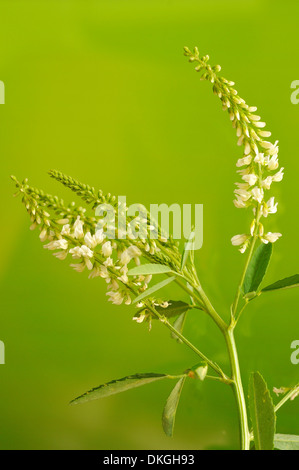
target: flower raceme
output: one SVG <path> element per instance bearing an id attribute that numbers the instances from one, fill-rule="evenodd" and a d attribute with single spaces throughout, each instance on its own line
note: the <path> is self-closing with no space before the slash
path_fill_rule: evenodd
<path id="1" fill-rule="evenodd" d="M 44 248 L 53 251 L 56 258 L 64 260 L 70 255 L 74 262 L 69 265 L 77 272 L 89 271 L 89 279 L 99 277 L 105 280 L 108 288 L 107 295 L 112 303 L 117 305 L 124 304 L 129 305 L 135 297 L 141 294 L 147 289 L 151 279 L 151 275 L 138 275 L 128 277 L 129 263 L 139 266 L 141 257 L 148 259 L 154 263 L 163 263 L 177 270 L 180 263 L 180 256 L 177 246 L 171 241 L 165 239 L 161 236 L 156 239 L 146 238 L 133 239 L 129 237 L 124 238 L 124 231 L 129 232 L 130 226 L 123 227 L 121 237 L 110 240 L 108 236 L 109 232 L 108 226 L 109 222 L 103 225 L 102 220 L 98 217 L 91 217 L 86 214 L 86 208 L 76 207 L 75 202 L 66 207 L 63 200 L 59 200 L 56 196 L 46 195 L 41 191 L 28 185 L 27 179 L 20 183 L 13 177 L 18 190 L 17 194 L 21 194 L 23 202 L 32 221 L 31 229 L 40 228 L 39 239 L 45 243 Z M 109 195 L 105 196 L 100 192 L 96 194 L 94 189 L 53 170 L 50 175 L 74 191 L 86 202 L 95 208 L 102 203 L 114 204 L 115 199 Z M 154 305 L 165 305 L 162 301 L 153 298 L 149 300 Z M 148 231 L 152 230 L 152 221 L 148 220 Z M 138 303 L 137 308 L 143 307 L 144 303 Z"/>
<path id="2" fill-rule="evenodd" d="M 248 106 L 234 87 L 234 83 L 218 75 L 221 69 L 219 65 L 212 67 L 208 64 L 209 56 L 199 57 L 198 47 L 192 52 L 185 46 L 184 51 L 190 62 L 196 62 L 195 70 L 201 73 L 201 80 L 210 81 L 213 85 L 213 91 L 221 99 L 223 110 L 227 111 L 238 138 L 238 145 L 244 147 L 244 155 L 236 162 L 237 172 L 243 181 L 235 183 L 237 187 L 234 191 L 235 196 L 234 205 L 238 208 L 252 208 L 254 217 L 248 234 L 237 235 L 232 238 L 232 244 L 239 247 L 240 252 L 244 253 L 248 247 L 253 237 L 258 238 L 264 243 L 274 243 L 281 235 L 280 233 L 264 232 L 264 227 L 261 219 L 277 212 L 277 203 L 273 197 L 268 198 L 267 193 L 271 188 L 271 184 L 283 181 L 283 168 L 279 169 L 278 154 L 279 149 L 277 141 L 273 144 L 266 139 L 271 136 L 271 132 L 264 130 L 266 125 L 256 113 L 257 108 Z"/>

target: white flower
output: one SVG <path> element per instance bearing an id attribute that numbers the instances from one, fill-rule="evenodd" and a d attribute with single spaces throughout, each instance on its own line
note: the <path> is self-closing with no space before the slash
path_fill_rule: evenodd
<path id="1" fill-rule="evenodd" d="M 252 194 L 252 198 L 258 202 L 261 203 L 264 197 L 264 194 L 263 189 L 262 189 L 258 187 L 254 187 L 251 192 Z"/>
<path id="2" fill-rule="evenodd" d="M 81 252 L 83 257 L 87 257 L 89 258 L 93 257 L 93 251 L 89 250 L 91 249 L 85 245 L 82 245 L 81 248 Z"/>
<path id="3" fill-rule="evenodd" d="M 152 278 L 152 275 L 147 275 L 146 277 L 145 275 L 144 283 L 148 285 Z"/>
<path id="4" fill-rule="evenodd" d="M 90 272 L 93 268 L 93 264 L 89 258 L 84 258 L 85 263 L 89 271 L 90 269 Z"/>
<path id="5" fill-rule="evenodd" d="M 123 276 L 116 278 L 119 280 L 124 284 L 127 284 L 129 281 L 128 276 L 125 274 L 121 275 Z"/>
<path id="6" fill-rule="evenodd" d="M 61 232 L 61 235 L 70 235 L 70 230 L 71 232 L 70 225 L 68 224 L 64 225 L 63 225 Z"/>
<path id="7" fill-rule="evenodd" d="M 254 162 L 258 163 L 262 165 L 265 165 L 266 161 L 264 154 L 265 153 L 259 153 L 259 155 L 258 153 L 254 159 Z"/>
<path id="8" fill-rule="evenodd" d="M 248 240 L 249 236 L 245 234 L 240 234 L 242 235 L 237 235 L 233 237 L 232 236 L 231 242 L 233 246 L 237 246 L 241 245 Z"/>
<path id="9" fill-rule="evenodd" d="M 237 170 L 237 173 L 241 175 L 241 176 L 246 175 L 248 175 L 250 173 L 250 169 L 248 167 L 246 168 L 241 170 Z"/>
<path id="10" fill-rule="evenodd" d="M 243 208 L 247 207 L 246 203 L 240 198 L 238 196 L 236 200 L 233 200 L 233 202 L 236 208 Z"/>
<path id="11" fill-rule="evenodd" d="M 47 230 L 45 229 L 43 229 L 40 234 L 39 237 L 41 241 L 42 242 L 46 241 L 48 237 Z"/>
<path id="12" fill-rule="evenodd" d="M 53 253 L 54 256 L 61 260 L 63 260 L 67 257 L 68 251 L 66 250 L 62 251 L 60 251 L 56 253 Z"/>
<path id="13" fill-rule="evenodd" d="M 101 265 L 100 268 L 100 274 L 98 275 L 104 279 L 110 279 L 110 275 L 106 266 Z"/>
<path id="14" fill-rule="evenodd" d="M 109 257 L 112 253 L 113 250 L 112 249 L 111 243 L 112 242 L 109 241 L 105 242 L 102 246 L 102 252 L 105 257 Z"/>
<path id="15" fill-rule="evenodd" d="M 94 267 L 91 271 L 88 277 L 90 278 L 88 279 L 90 279 L 100 276 L 100 272 L 101 272 L 99 267 Z"/>
<path id="16" fill-rule="evenodd" d="M 147 315 L 143 313 L 136 317 L 132 317 L 134 318 L 132 319 L 138 323 L 142 323 L 145 320 L 146 316 Z"/>
<path id="17" fill-rule="evenodd" d="M 74 237 L 78 239 L 82 238 L 84 236 L 83 227 L 84 223 L 80 220 L 80 216 L 78 216 L 75 222 L 73 227 L 74 229 Z"/>
<path id="18" fill-rule="evenodd" d="M 80 259 L 82 255 L 81 251 L 81 247 L 77 246 L 69 250 L 69 253 L 73 255 L 71 256 L 75 259 Z"/>
<path id="19" fill-rule="evenodd" d="M 108 286 L 108 288 L 113 290 L 115 291 L 119 289 L 119 285 L 117 281 L 114 279 L 113 278 L 111 282 Z"/>
<path id="20" fill-rule="evenodd" d="M 80 246 L 77 246 L 69 250 L 69 253 L 71 253 L 73 258 L 76 259 L 78 259 L 82 257 L 87 258 L 92 258 L 93 256 L 93 252 L 85 245 Z"/>
<path id="21" fill-rule="evenodd" d="M 97 245 L 97 241 L 94 235 L 93 237 L 90 232 L 87 232 L 84 237 L 84 241 L 87 246 L 92 249 L 96 247 Z"/>
<path id="22" fill-rule="evenodd" d="M 254 183 L 256 183 L 258 179 L 257 175 L 253 174 L 247 174 L 249 175 L 244 175 L 242 178 L 245 182 L 249 184 L 249 186 L 252 186 L 256 184 Z"/>
<path id="23" fill-rule="evenodd" d="M 276 170 L 277 169 L 279 165 L 278 160 L 278 155 L 276 154 L 274 154 L 269 161 L 268 160 L 267 166 L 270 171 Z"/>
<path id="24" fill-rule="evenodd" d="M 68 224 L 69 220 L 70 219 L 65 218 L 64 219 L 60 219 L 56 221 L 58 224 L 63 225 Z"/>
<path id="25" fill-rule="evenodd" d="M 240 159 L 239 158 L 236 164 L 237 167 L 241 167 L 245 165 L 249 165 L 250 164 L 252 160 L 252 156 L 250 155 L 248 155 L 244 157 Z"/>
<path id="26" fill-rule="evenodd" d="M 127 249 L 123 251 L 120 256 L 120 262 L 122 265 L 126 265 L 131 261 L 131 257 L 129 253 L 128 249 Z"/>
<path id="27" fill-rule="evenodd" d="M 116 305 L 120 305 L 123 302 L 124 298 L 121 292 L 117 291 L 110 291 L 105 294 L 108 295 L 110 297 L 109 300 L 110 301 L 114 304 Z"/>
<path id="28" fill-rule="evenodd" d="M 284 169 L 283 167 L 278 171 L 280 172 L 278 172 L 274 175 L 272 177 L 273 182 L 278 182 L 282 181 L 284 175 L 283 171 Z"/>
<path id="29" fill-rule="evenodd" d="M 269 190 L 271 185 L 273 181 L 273 177 L 271 176 L 269 176 L 263 180 L 262 183 L 262 187 L 268 190 Z"/>
<path id="30" fill-rule="evenodd" d="M 133 245 L 131 245 L 130 247 L 129 245 L 128 251 L 130 255 L 132 258 L 139 257 L 140 257 L 142 253 L 141 252 L 139 248 Z"/>
<path id="31" fill-rule="evenodd" d="M 242 254 L 245 252 L 248 246 L 248 241 L 242 245 L 239 250 Z"/>
<path id="32" fill-rule="evenodd" d="M 104 240 L 106 236 L 103 231 L 103 229 L 100 229 L 96 231 L 94 237 L 97 243 L 97 244 L 101 244 Z"/>
<path id="33" fill-rule="evenodd" d="M 275 203 L 275 198 L 273 197 L 271 197 L 267 203 L 263 205 L 262 212 L 263 216 L 266 217 L 269 215 L 267 214 L 273 214 L 277 212 L 277 209 L 278 203 Z"/>
<path id="34" fill-rule="evenodd" d="M 276 242 L 282 235 L 281 233 L 275 233 L 269 232 L 262 238 L 262 242 L 266 244 L 270 243 L 268 242 L 272 243 Z"/>
<path id="35" fill-rule="evenodd" d="M 279 141 L 276 141 L 274 145 L 273 145 L 268 149 L 268 153 L 269 155 L 273 155 L 278 153 L 279 149 L 278 145 Z"/>
<path id="36" fill-rule="evenodd" d="M 112 266 L 114 265 L 113 260 L 111 257 L 107 257 L 107 258 L 103 264 L 107 267 Z"/>
<path id="37" fill-rule="evenodd" d="M 238 189 L 234 191 L 239 197 L 242 201 L 247 201 L 251 196 L 249 192 L 243 189 Z"/>
<path id="38" fill-rule="evenodd" d="M 58 249 L 67 250 L 68 246 L 68 242 L 66 240 L 62 239 L 58 240 L 57 240 L 49 242 L 46 246 L 45 244 L 44 247 L 45 249 L 54 250 Z"/>
<path id="39" fill-rule="evenodd" d="M 75 271 L 79 272 L 83 272 L 85 268 L 85 264 L 83 263 L 79 263 L 75 264 L 71 264 L 70 266 L 73 267 Z"/>

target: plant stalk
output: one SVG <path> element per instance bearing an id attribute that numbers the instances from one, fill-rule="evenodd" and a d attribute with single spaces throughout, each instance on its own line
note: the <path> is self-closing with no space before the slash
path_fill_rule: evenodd
<path id="1" fill-rule="evenodd" d="M 237 350 L 234 335 L 234 326 L 233 322 L 227 329 L 225 334 L 225 338 L 229 354 L 229 356 L 232 372 L 232 381 L 231 385 L 234 391 L 236 399 L 238 409 L 240 430 L 241 450 L 250 450 L 250 434 L 248 424 L 247 410 L 242 381 Z"/>

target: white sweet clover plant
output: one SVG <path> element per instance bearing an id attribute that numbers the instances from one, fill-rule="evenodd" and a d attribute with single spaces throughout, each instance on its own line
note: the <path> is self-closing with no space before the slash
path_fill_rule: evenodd
<path id="1" fill-rule="evenodd" d="M 290 276 L 264 288 L 260 287 L 269 264 L 273 245 L 282 234 L 266 231 L 264 227 L 267 217 L 277 212 L 277 202 L 268 193 L 272 186 L 283 179 L 283 168 L 279 169 L 278 156 L 278 142 L 272 143 L 267 140 L 272 134 L 264 129 L 265 124 L 256 113 L 257 108 L 248 106 L 234 88 L 234 83 L 220 76 L 221 66 L 209 66 L 209 56 L 200 57 L 197 47 L 193 52 L 184 47 L 185 56 L 196 65 L 195 70 L 201 74 L 201 79 L 211 83 L 215 94 L 221 99 L 223 109 L 227 111 L 238 136 L 238 145 L 243 147 L 243 156 L 237 160 L 238 173 L 242 181 L 236 184 L 234 205 L 238 208 L 251 210 L 253 217 L 247 232 L 232 237 L 232 244 L 239 247 L 240 253 L 245 253 L 246 261 L 231 309 L 230 321 L 226 322 L 213 306 L 199 281 L 194 261 L 193 239 L 191 235 L 182 252 L 172 238 L 166 239 L 157 223 L 153 222 L 148 212 L 139 221 L 134 218 L 134 224 L 145 226 L 144 236 L 138 239 L 132 236 L 133 217 L 127 217 L 126 225 L 120 229 L 117 220 L 127 209 L 124 205 L 120 205 L 115 197 L 81 183 L 57 171 L 49 171 L 51 176 L 78 195 L 93 211 L 98 205 L 107 204 L 113 207 L 115 218 L 113 226 L 74 203 L 67 205 L 60 199 L 30 186 L 26 179 L 21 183 L 12 177 L 31 219 L 31 229 L 39 228 L 39 236 L 46 249 L 53 250 L 56 257 L 61 260 L 72 257 L 71 267 L 80 272 L 87 271 L 90 278 L 103 278 L 107 284 L 107 295 L 112 303 L 117 305 L 124 304 L 137 306 L 133 319 L 140 323 L 147 322 L 151 328 L 152 320 L 157 319 L 171 331 L 171 337 L 191 349 L 201 362 L 176 375 L 148 373 L 134 374 L 99 386 L 73 400 L 72 405 L 114 394 L 155 381 L 166 379 L 177 381 L 164 407 L 162 423 L 165 434 L 172 436 L 178 402 L 186 380 L 215 380 L 232 388 L 235 394 L 240 426 L 240 449 L 247 450 L 254 448 L 259 450 L 286 449 L 299 449 L 299 436 L 276 434 L 276 413 L 287 401 L 292 400 L 299 394 L 299 384 L 290 388 L 282 387 L 274 389 L 275 394 L 284 396 L 275 407 L 265 381 L 259 372 L 253 372 L 250 377 L 247 401 L 243 388 L 234 334 L 239 318 L 249 303 L 267 292 L 299 286 L 299 274 Z M 224 336 L 231 369 L 226 371 L 203 353 L 182 334 L 187 315 L 190 309 L 196 309 L 209 315 Z M 171 282 L 188 294 L 190 301 L 174 301 L 157 297 L 158 292 Z M 152 276 L 164 274 L 166 279 L 157 283 L 152 283 Z M 108 237 L 109 230 L 116 230 L 114 240 Z M 155 240 L 149 236 L 154 229 L 158 235 Z M 248 409 L 252 417 L 249 421 Z"/>

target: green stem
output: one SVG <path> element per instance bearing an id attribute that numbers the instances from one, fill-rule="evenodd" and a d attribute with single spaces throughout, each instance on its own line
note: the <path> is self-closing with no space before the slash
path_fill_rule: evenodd
<path id="1" fill-rule="evenodd" d="M 248 267 L 252 257 L 256 241 L 257 241 L 257 234 L 255 234 L 252 240 L 250 248 L 246 262 L 244 267 L 239 285 L 236 294 L 234 302 L 232 306 L 232 314 L 234 318 L 236 315 L 237 310 L 242 288 L 247 270 Z"/>
<path id="2" fill-rule="evenodd" d="M 232 324 L 227 330 L 225 334 L 226 343 L 227 345 L 232 372 L 232 381 L 231 385 L 234 391 L 236 399 L 238 409 L 240 430 L 241 446 L 241 450 L 250 450 L 250 434 L 248 426 L 247 410 L 241 376 L 239 363 L 236 345 L 234 335 L 234 324 Z"/>
<path id="3" fill-rule="evenodd" d="M 158 311 L 153 307 L 148 304 L 147 309 L 151 310 L 158 319 L 173 333 L 186 345 L 194 352 L 205 362 L 221 377 L 222 381 L 226 383 L 230 383 L 230 380 L 218 365 L 208 358 L 199 350 L 185 337 L 177 330 L 173 326 L 167 319 L 167 318 L 162 315 L 160 315 Z"/>

